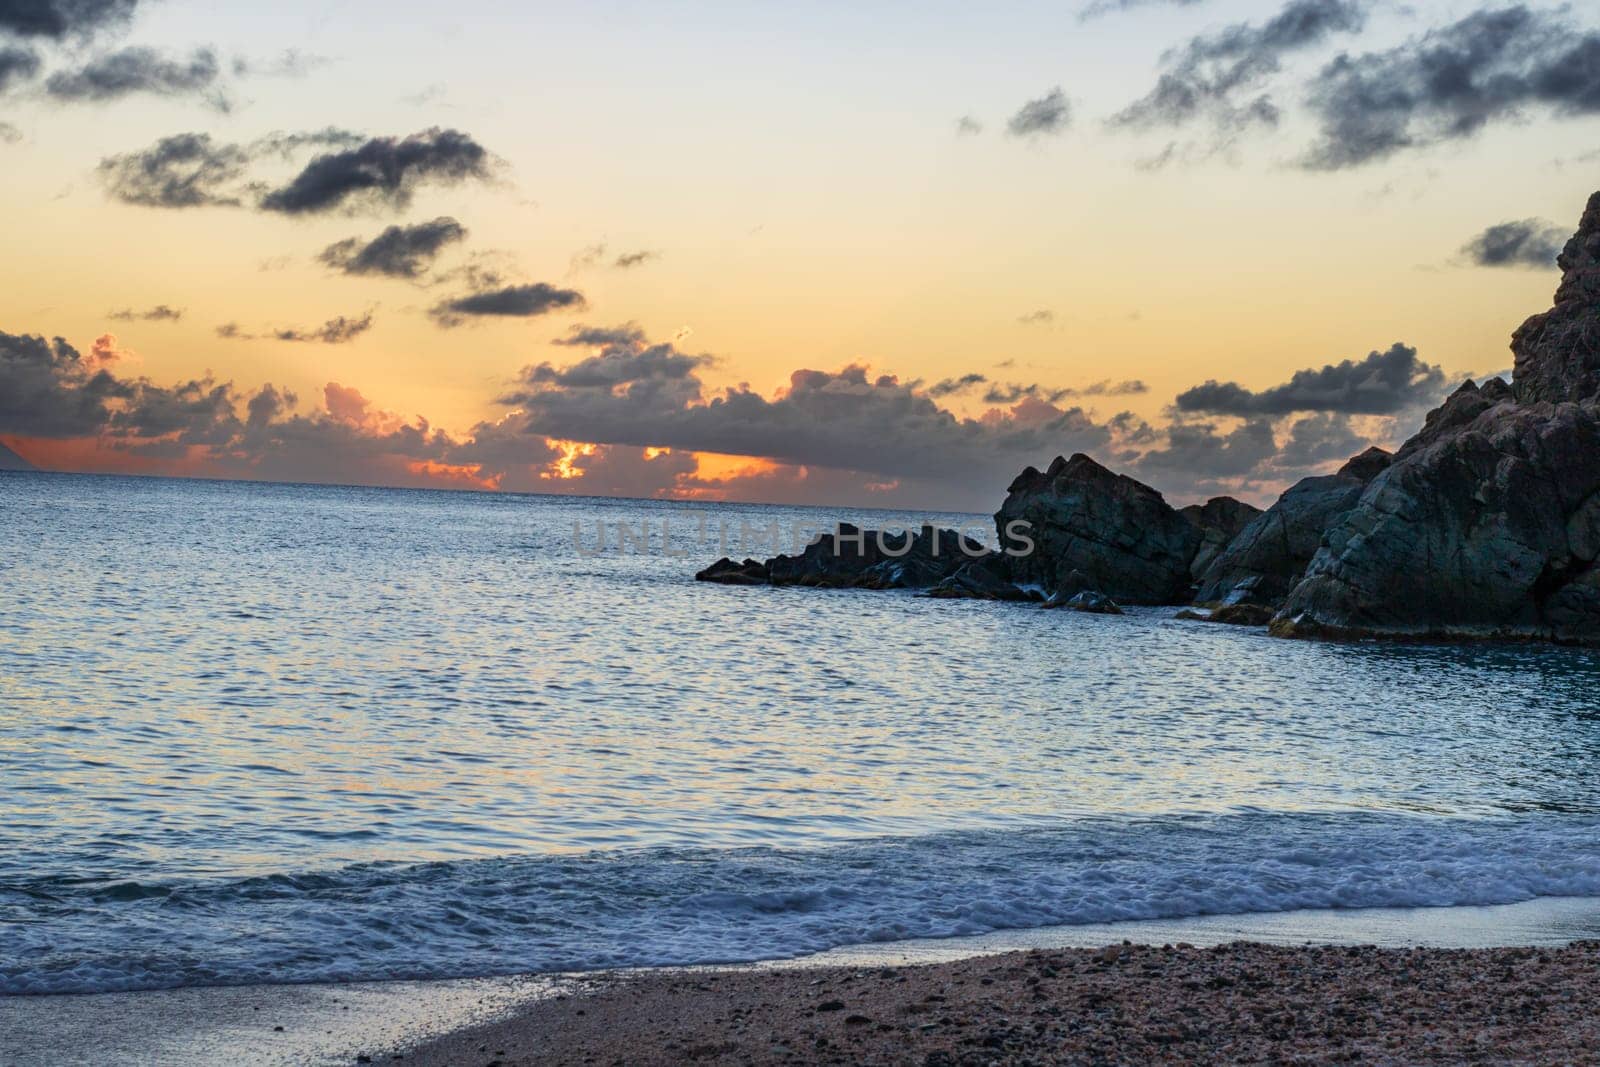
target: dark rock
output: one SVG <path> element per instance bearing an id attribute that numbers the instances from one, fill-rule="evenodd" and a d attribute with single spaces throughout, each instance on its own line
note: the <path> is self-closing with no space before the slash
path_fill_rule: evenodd
<path id="1" fill-rule="evenodd" d="M 1494 378 L 1480 387 L 1468 382 L 1428 416 L 1423 431 L 1401 448 L 1391 468 L 1373 480 L 1356 505 L 1330 529 L 1320 550 L 1271 626 L 1281 636 L 1460 638 L 1531 638 L 1600 645 L 1600 310 L 1600 194 L 1596 194 L 1560 258 L 1563 276 L 1552 310 L 1529 319 L 1512 337 L 1517 369 L 1512 387 Z"/>
<path id="2" fill-rule="evenodd" d="M 807 586 L 825 588 L 911 589 L 932 587 L 973 561 L 989 554 L 986 547 L 956 531 L 925 526 L 915 533 L 862 530 L 850 524 L 841 524 L 836 531 L 817 538 L 798 555 L 779 555 L 763 563 L 748 559 L 739 564 L 725 557 L 695 575 L 698 580 L 741 585 Z"/>
<path id="3" fill-rule="evenodd" d="M 1275 614 L 1271 609 L 1255 604 L 1243 603 L 1220 607 L 1209 615 L 1205 621 L 1231 625 L 1254 626 L 1267 626 Z"/>
<path id="4" fill-rule="evenodd" d="M 1366 491 L 1357 505 L 1341 519 L 1272 625 L 1280 636 L 1403 636 L 1407 637 L 1600 639 L 1600 609 L 1590 575 L 1600 543 L 1595 526 L 1600 514 L 1600 404 L 1495 404 L 1471 422 L 1421 447 L 1402 449 L 1402 457 Z"/>
<path id="5" fill-rule="evenodd" d="M 1368 483 L 1390 466 L 1394 458 L 1393 454 L 1382 448 L 1374 446 L 1348 460 L 1336 473 L 1340 477 L 1354 478 L 1364 483 Z"/>
<path id="6" fill-rule="evenodd" d="M 1600 192 L 1591 196 L 1577 230 L 1557 259 L 1563 275 L 1551 309 L 1528 319 L 1512 336 L 1512 349 L 1515 355 L 1513 390 L 1520 403 L 1578 401 L 1600 397 L 1600 304 Z"/>
<path id="7" fill-rule="evenodd" d="M 1190 574 L 1197 581 L 1217 555 L 1227 547 L 1249 523 L 1262 514 L 1261 509 L 1227 496 L 1213 498 L 1204 504 L 1191 505 L 1180 510 L 1180 514 L 1200 532 L 1200 543 L 1190 564 Z"/>
<path id="8" fill-rule="evenodd" d="M 1043 604 L 1043 608 L 1065 608 L 1080 612 L 1097 614 L 1118 615 L 1124 614 L 1123 609 L 1112 599 L 1097 591 L 1085 590 L 1064 598 L 1052 597 Z"/>
<path id="9" fill-rule="evenodd" d="M 926 597 L 948 599 L 973 599 L 1015 601 L 1036 601 L 1044 598 L 1037 590 L 1023 589 L 1011 581 L 1007 558 L 997 553 L 993 553 L 968 563 L 925 593 Z"/>
<path id="10" fill-rule="evenodd" d="M 1379 468 L 1378 450 L 1370 450 L 1347 463 L 1340 474 L 1305 478 L 1290 488 L 1268 510 L 1257 517 L 1212 562 L 1202 575 L 1195 599 L 1196 603 L 1228 605 L 1246 603 L 1275 607 L 1283 602 L 1319 549 L 1325 531 L 1356 504 L 1367 484 L 1359 475 Z"/>
<path id="11" fill-rule="evenodd" d="M 1220 607 L 1208 613 L 1186 609 L 1177 613 L 1174 619 L 1246 626 L 1266 626 L 1275 615 L 1273 609 L 1252 603 L 1240 603 Z"/>
<path id="12" fill-rule="evenodd" d="M 750 585 L 767 584 L 769 577 L 766 565 L 753 559 L 747 559 L 740 563 L 736 563 L 729 558 L 723 557 L 708 567 L 696 573 L 695 580 L 736 585 Z"/>
<path id="13" fill-rule="evenodd" d="M 1077 570 L 1098 590 L 1129 603 L 1153 604 L 1185 602 L 1193 583 L 1188 569 L 1201 540 L 1201 533 L 1153 489 L 1133 479 L 1113 473 L 1085 455 L 1077 454 L 1069 460 L 1058 457 L 1043 474 L 1031 466 L 1014 480 L 995 521 L 1004 545 L 1012 523 L 1027 522 L 1026 533 L 1034 542 L 1033 552 L 1006 557 L 1006 568 L 1014 585 L 1055 591 L 1067 575 Z"/>

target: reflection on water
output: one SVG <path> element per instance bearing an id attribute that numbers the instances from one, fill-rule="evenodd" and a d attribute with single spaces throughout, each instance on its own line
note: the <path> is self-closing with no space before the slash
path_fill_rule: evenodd
<path id="1" fill-rule="evenodd" d="M 368 859 L 425 859 L 650 845 L 808 845 L 866 836 L 1046 822 L 1080 814 L 1372 809 L 1443 813 L 1598 810 L 1600 661 L 1590 652 L 1540 648 L 1288 644 L 1248 631 L 1171 622 L 1165 610 L 1108 618 L 888 594 L 729 589 L 690 581 L 696 561 L 637 555 L 578 558 L 571 522 L 635 521 L 665 506 L 614 501 L 38 476 L 6 478 L 0 500 L 4 705 L 0 709 L 0 866 L 128 875 L 255 872 Z M 816 511 L 737 508 L 754 522 L 817 522 Z"/>

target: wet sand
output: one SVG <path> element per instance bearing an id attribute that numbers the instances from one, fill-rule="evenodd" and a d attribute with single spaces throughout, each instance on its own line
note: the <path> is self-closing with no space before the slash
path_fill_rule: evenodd
<path id="1" fill-rule="evenodd" d="M 599 976 L 585 993 L 539 1001 L 507 1020 L 449 1035 L 406 1052 L 405 1064 L 487 1067 L 527 1064 L 758 1064 L 1305 1063 L 1600 1063 L 1600 941 L 1555 948 L 1450 949 L 1232 944 L 1211 947 L 1115 945 L 1099 949 L 1041 950 L 911 967 L 655 972 Z"/>

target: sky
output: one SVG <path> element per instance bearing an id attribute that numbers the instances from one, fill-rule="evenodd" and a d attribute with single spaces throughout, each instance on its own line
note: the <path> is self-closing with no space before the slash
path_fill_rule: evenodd
<path id="1" fill-rule="evenodd" d="M 0 0 L 0 191 L 8 238 L 0 296 L 0 443 L 44 469 L 450 488 L 991 511 L 1021 468 L 1080 450 L 1157 487 L 1176 505 L 1226 493 L 1258 503 L 1374 444 L 1393 447 L 1460 381 L 1508 371 L 1510 331 L 1551 301 L 1556 254 L 1600 180 L 1600 16 L 1575 6 L 1335 0 L 1100 0 L 1060 4 L 853 3 L 279 4 L 257 10 L 171 0 Z"/>

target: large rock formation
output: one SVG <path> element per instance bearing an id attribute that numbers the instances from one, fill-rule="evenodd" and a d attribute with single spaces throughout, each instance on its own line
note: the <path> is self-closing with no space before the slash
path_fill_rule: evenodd
<path id="1" fill-rule="evenodd" d="M 1197 582 L 1216 557 L 1229 546 L 1248 525 L 1262 514 L 1261 509 L 1227 496 L 1211 498 L 1204 504 L 1191 505 L 1180 509 L 1180 514 L 1200 532 L 1200 543 L 1190 564 L 1190 574 Z"/>
<path id="2" fill-rule="evenodd" d="M 1057 458 L 1044 473 L 1030 466 L 1013 481 L 995 520 L 1004 545 L 1012 523 L 1022 522 L 1034 545 L 1032 552 L 1010 556 L 1005 560 L 1010 578 L 1016 585 L 1069 596 L 1088 588 L 1129 604 L 1163 604 L 1187 602 L 1192 585 L 1189 567 L 1202 539 L 1200 531 L 1166 502 L 1159 492 L 1133 479 L 1113 473 L 1084 454 L 1076 454 L 1069 459 Z"/>
<path id="3" fill-rule="evenodd" d="M 1591 196 L 1576 232 L 1557 259 L 1563 274 L 1551 309 L 1528 319 L 1513 335 L 1514 387 L 1517 399 L 1523 403 L 1591 400 L 1600 397 L 1600 192 Z"/>
<path id="4" fill-rule="evenodd" d="M 810 586 L 823 588 L 920 589 L 936 585 L 970 562 L 989 556 L 989 549 L 956 531 L 926 526 L 914 533 L 862 530 L 847 523 L 813 541 L 798 555 L 779 555 L 763 563 L 749 558 L 740 564 L 724 557 L 696 574 L 696 580 L 738 585 Z"/>
<path id="5" fill-rule="evenodd" d="M 1371 480 L 1388 465 L 1389 454 L 1380 449 L 1370 449 L 1346 463 L 1337 474 L 1303 479 L 1285 492 L 1273 506 L 1249 523 L 1210 563 L 1201 574 L 1195 601 L 1204 604 L 1250 604 L 1277 607 L 1288 595 L 1320 548 L 1325 532 L 1354 506 Z"/>
<path id="6" fill-rule="evenodd" d="M 1517 379 L 1512 389 L 1492 380 L 1481 388 L 1468 384 L 1451 396 L 1327 534 L 1322 547 L 1271 626 L 1280 636 L 1347 636 L 1536 638 L 1600 644 L 1600 343 L 1600 194 L 1596 194 L 1560 260 L 1564 275 L 1553 310 L 1532 318 L 1513 336 Z"/>

